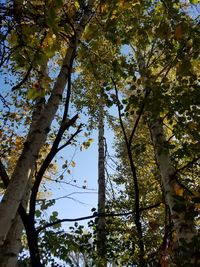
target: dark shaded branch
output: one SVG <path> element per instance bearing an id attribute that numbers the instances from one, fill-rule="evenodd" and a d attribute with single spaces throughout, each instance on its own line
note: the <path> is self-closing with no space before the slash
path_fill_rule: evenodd
<path id="1" fill-rule="evenodd" d="M 37 229 L 37 233 L 38 233 L 47 228 L 55 225 L 60 223 L 67 222 L 72 222 L 85 220 L 90 219 L 101 217 L 112 217 L 123 216 L 127 216 L 135 213 L 135 211 L 129 211 L 131 212 L 114 213 L 98 213 L 96 212 L 92 215 L 87 216 L 83 217 L 76 218 L 70 219 L 61 219 L 51 223 L 49 223 Z M 141 208 L 140 211 L 141 212 L 158 207 L 160 206 L 162 202 L 158 202 L 160 203 L 157 203 L 147 207 Z"/>
<path id="2" fill-rule="evenodd" d="M 24 77 L 17 85 L 13 86 L 11 90 L 13 91 L 19 89 L 27 80 L 32 70 L 32 66 L 30 66 L 26 73 Z"/>
<path id="3" fill-rule="evenodd" d="M 140 110 L 134 125 L 133 129 L 129 138 L 129 145 L 131 148 L 131 145 L 133 138 L 134 135 L 138 126 L 139 122 L 144 111 L 144 107 L 145 107 L 146 100 L 151 91 L 150 90 L 146 90 L 145 93 L 144 99 L 142 104 L 140 108 Z"/>
<path id="4" fill-rule="evenodd" d="M 9 182 L 9 177 L 1 160 L 0 161 L 0 175 L 2 180 L 5 187 L 6 188 L 8 186 Z"/>
<path id="5" fill-rule="evenodd" d="M 30 204 L 29 217 L 34 221 L 36 205 L 36 201 L 37 195 L 41 181 L 45 172 L 49 166 L 49 165 L 55 156 L 61 149 L 62 148 L 57 149 L 60 143 L 64 133 L 70 126 L 74 124 L 78 117 L 77 113 L 71 120 L 67 121 L 68 112 L 70 99 L 71 91 L 71 72 L 73 64 L 73 59 L 74 61 L 76 50 L 76 46 L 73 51 L 72 57 L 71 57 L 69 66 L 67 66 L 68 68 L 68 81 L 67 94 L 65 102 L 65 106 L 62 121 L 56 137 L 54 141 L 51 149 L 44 161 L 38 172 L 33 186 L 31 195 L 30 200 Z M 64 147 L 71 143 L 67 142 Z"/>
<path id="6" fill-rule="evenodd" d="M 0 98 L 3 104 L 7 109 L 8 107 L 9 112 L 10 110 L 10 109 L 9 105 L 6 100 L 3 96 L 4 95 L 0 94 Z"/>
<path id="7" fill-rule="evenodd" d="M 186 169 L 191 166 L 195 163 L 200 159 L 200 157 L 196 157 L 198 158 L 195 158 L 191 161 L 189 162 L 185 165 L 179 168 L 175 171 L 175 175 L 176 174 Z"/>
<path id="8" fill-rule="evenodd" d="M 134 201 L 135 217 L 135 222 L 137 230 L 138 237 L 139 255 L 140 253 L 139 259 L 140 257 L 140 263 L 141 267 L 143 267 L 145 266 L 144 255 L 144 249 L 143 236 L 141 223 L 140 214 L 139 192 L 138 179 L 136 169 L 136 167 L 134 163 L 131 148 L 131 146 L 128 140 L 125 129 L 123 124 L 120 107 L 119 103 L 118 92 L 116 84 L 113 78 L 112 80 L 114 85 L 117 102 L 118 111 L 120 122 L 121 127 L 123 132 L 124 137 L 127 151 L 130 167 L 133 178 L 134 188 L 135 197 Z M 137 123 L 136 124 L 136 128 L 138 124 L 140 117 L 137 117 L 139 118 Z M 148 95 L 149 94 L 149 90 L 147 90 Z M 140 116 L 143 114 L 141 112 L 141 114 Z"/>
<path id="9" fill-rule="evenodd" d="M 58 132 L 50 151 L 45 159 L 36 176 L 35 181 L 33 186 L 31 195 L 30 200 L 30 206 L 29 217 L 33 219 L 35 214 L 36 202 L 37 195 L 39 188 L 41 182 L 44 174 L 49 166 L 51 162 L 55 156 L 61 149 L 61 148 L 58 149 L 60 142 L 65 131 L 77 120 L 78 116 L 79 115 L 75 115 L 72 119 L 65 123 L 64 126 L 62 123 L 61 125 Z M 62 146 L 62 148 L 65 147 L 71 143 L 72 137 L 71 137 L 66 144 Z M 78 134 L 78 130 L 75 133 Z M 75 134 L 73 135 L 73 139 L 75 135 Z"/>
<path id="10" fill-rule="evenodd" d="M 117 86 L 115 81 L 111 76 L 111 79 L 113 83 L 115 91 L 116 99 L 117 100 L 116 103 L 117 101 L 116 105 L 117 103 L 118 114 L 120 122 L 120 124 L 125 140 L 127 148 L 129 145 L 128 139 L 125 129 L 122 119 L 120 106 L 119 102 L 120 103 L 119 101 L 118 92 Z"/>
<path id="11" fill-rule="evenodd" d="M 147 69 L 149 66 L 148 65 L 150 61 L 153 54 L 156 43 L 157 40 L 156 39 L 154 40 L 149 53 L 146 65 Z"/>
<path id="12" fill-rule="evenodd" d="M 77 129 L 71 136 L 66 143 L 58 148 L 57 147 L 57 152 L 58 152 L 64 148 L 65 147 L 69 145 L 76 135 L 82 131 L 82 129 L 81 129 L 83 125 L 84 124 L 80 124 Z"/>
<path id="13" fill-rule="evenodd" d="M 73 54 L 72 58 L 71 56 L 70 64 L 68 68 L 68 79 L 67 83 L 68 81 L 67 86 L 68 86 L 67 89 L 67 94 L 65 103 L 65 107 L 63 117 L 63 121 L 67 118 L 69 109 L 70 98 L 71 94 L 71 76 L 73 64 L 74 59 L 76 55 L 75 56 L 76 52 L 76 49 L 74 49 Z"/>

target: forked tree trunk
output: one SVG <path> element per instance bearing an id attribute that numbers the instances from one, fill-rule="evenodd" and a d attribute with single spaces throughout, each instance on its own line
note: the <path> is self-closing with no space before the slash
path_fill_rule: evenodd
<path id="1" fill-rule="evenodd" d="M 34 127 L 29 133 L 23 150 L 21 155 L 17 163 L 9 184 L 4 196 L 0 205 L 0 247 L 2 246 L 11 227 L 19 206 L 23 198 L 25 191 L 30 175 L 33 166 L 34 166 L 40 150 L 46 140 L 52 122 L 58 109 L 59 104 L 63 94 L 64 89 L 66 85 L 68 77 L 68 70 L 73 59 L 75 55 L 75 52 L 78 42 L 91 15 L 91 9 L 95 0 L 88 0 L 88 7 L 85 11 L 85 13 L 78 26 L 76 26 L 76 38 L 71 39 L 59 74 L 47 104 L 46 104 L 45 108 L 38 118 L 37 122 Z"/>
<path id="2" fill-rule="evenodd" d="M 183 190 L 177 182 L 177 178 L 175 170 L 170 159 L 170 155 L 165 136 L 163 129 L 163 125 L 162 121 L 159 117 L 151 123 L 150 128 L 156 158 L 159 169 L 165 197 L 166 202 L 170 209 L 171 217 L 173 224 L 174 233 L 172 243 L 173 241 L 173 259 L 178 266 L 188 266 L 195 267 L 200 266 L 200 259 L 197 259 L 198 255 L 198 241 L 196 240 L 197 234 L 194 223 L 194 219 L 192 215 L 193 209 L 193 205 L 191 204 L 189 199 L 184 196 L 188 192 L 183 192 Z"/>
<path id="3" fill-rule="evenodd" d="M 98 213 L 105 213 L 105 156 L 104 129 L 104 113 L 103 106 L 100 102 L 98 120 Z M 106 261 L 106 224 L 105 217 L 101 215 L 98 219 L 97 224 L 97 245 L 98 261 L 97 266 L 100 267 L 105 267 L 107 266 Z"/>

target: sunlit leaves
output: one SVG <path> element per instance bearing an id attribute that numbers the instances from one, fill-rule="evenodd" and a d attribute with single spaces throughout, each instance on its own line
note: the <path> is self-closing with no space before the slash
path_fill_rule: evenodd
<path id="1" fill-rule="evenodd" d="M 176 195 L 179 196 L 183 196 L 184 191 L 183 187 L 179 186 L 181 185 L 175 184 L 175 186 L 174 190 Z"/>
<path id="2" fill-rule="evenodd" d="M 71 166 L 74 168 L 76 165 L 77 164 L 73 161 L 71 161 Z"/>
<path id="3" fill-rule="evenodd" d="M 81 147 L 80 150 L 84 149 L 88 149 L 93 141 L 92 137 L 91 139 L 90 137 L 87 141 L 83 142 Z"/>

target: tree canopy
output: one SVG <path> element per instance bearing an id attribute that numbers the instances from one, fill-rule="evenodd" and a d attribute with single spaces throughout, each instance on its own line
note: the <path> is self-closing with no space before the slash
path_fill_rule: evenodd
<path id="1" fill-rule="evenodd" d="M 142 267 L 161 266 L 183 266 L 200 266 L 200 239 L 199 232 L 200 188 L 199 184 L 200 166 L 200 77 L 199 73 L 200 21 L 200 6 L 197 0 L 168 0 L 164 1 L 138 0 L 61 0 L 31 1 L 15 0 L 0 2 L 0 20 L 1 126 L 0 130 L 1 146 L 0 173 L 1 179 L 0 187 L 2 198 L 0 205 L 0 261 L 2 267 L 29 266 L 37 267 L 44 266 L 135 266 Z M 91 213 L 79 218 L 61 218 L 54 208 L 55 199 L 48 200 L 48 190 L 43 190 L 47 184 L 53 188 L 53 184 L 69 184 L 66 177 L 71 174 L 70 168 L 78 168 L 74 159 L 64 159 L 60 154 L 72 147 L 81 150 L 88 149 L 93 141 L 91 132 L 98 132 L 98 154 L 93 156 L 98 157 L 98 195 L 97 206 L 92 209 Z M 104 130 L 105 126 L 110 128 L 116 138 L 112 141 L 114 154 L 111 156 L 106 146 L 110 139 Z M 73 222 L 67 231 L 64 222 Z M 88 220 L 88 227 L 82 225 L 82 220 Z M 81 189 L 86 190 L 86 184 Z M 44 216 L 47 211 L 48 218 Z"/>

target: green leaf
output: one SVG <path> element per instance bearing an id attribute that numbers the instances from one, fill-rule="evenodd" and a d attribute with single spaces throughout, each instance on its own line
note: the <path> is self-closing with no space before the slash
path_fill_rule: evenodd
<path id="1" fill-rule="evenodd" d="M 36 210 L 35 212 L 35 216 L 38 218 L 40 218 L 42 213 L 41 212 L 40 210 Z"/>

